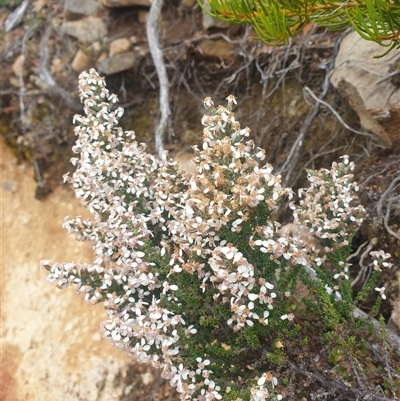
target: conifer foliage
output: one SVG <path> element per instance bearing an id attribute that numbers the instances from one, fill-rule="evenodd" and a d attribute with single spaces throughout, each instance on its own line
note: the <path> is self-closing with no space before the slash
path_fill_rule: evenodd
<path id="1" fill-rule="evenodd" d="M 375 41 L 384 46 L 388 46 L 390 50 L 399 45 L 400 27 L 400 0 L 349 0 L 345 1 L 323 0 L 306 1 L 302 0 L 282 0 L 278 1 L 262 0 L 208 0 L 212 15 L 223 20 L 238 24 L 249 23 L 253 25 L 259 39 L 269 44 L 276 45 L 287 44 L 290 37 L 300 33 L 307 24 L 313 23 L 331 30 L 341 30 L 351 25 L 364 39 Z"/>

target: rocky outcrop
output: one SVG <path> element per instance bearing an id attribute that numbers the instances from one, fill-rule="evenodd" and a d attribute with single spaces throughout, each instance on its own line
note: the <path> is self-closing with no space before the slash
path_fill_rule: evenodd
<path id="1" fill-rule="evenodd" d="M 400 141 L 399 127 L 400 121 L 400 87 L 392 82 L 397 73 L 397 68 L 400 62 L 400 53 L 397 49 L 380 58 L 373 58 L 384 53 L 386 49 L 373 42 L 364 40 L 355 32 L 351 32 L 342 42 L 336 59 L 335 68 L 331 78 L 331 82 L 357 113 L 360 119 L 361 126 L 366 130 L 376 135 L 382 143 L 387 148 Z"/>

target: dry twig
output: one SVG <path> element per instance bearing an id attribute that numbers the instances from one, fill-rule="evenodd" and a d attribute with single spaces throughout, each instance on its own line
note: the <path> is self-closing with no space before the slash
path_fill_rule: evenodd
<path id="1" fill-rule="evenodd" d="M 49 55 L 48 43 L 52 30 L 51 23 L 46 28 L 40 42 L 40 54 L 39 75 L 40 79 L 46 84 L 52 94 L 59 96 L 63 99 L 68 107 L 75 111 L 81 111 L 83 106 L 79 103 L 73 100 L 69 93 L 58 85 L 53 78 L 47 67 Z"/>
<path id="2" fill-rule="evenodd" d="M 336 41 L 329 63 L 326 66 L 326 72 L 319 99 L 312 110 L 304 121 L 299 133 L 299 134 L 288 155 L 285 162 L 279 170 L 279 173 L 285 173 L 284 186 L 290 186 L 290 179 L 297 165 L 304 140 L 307 132 L 315 118 L 319 114 L 320 108 L 320 103 L 327 94 L 330 83 L 330 76 L 333 69 L 336 55 L 339 49 L 339 45 L 344 36 L 342 34 Z"/>
<path id="3" fill-rule="evenodd" d="M 147 36 L 150 50 L 156 70 L 159 81 L 160 89 L 159 104 L 161 115 L 160 120 L 156 128 L 155 135 L 155 145 L 157 153 L 162 161 L 165 157 L 164 152 L 164 134 L 169 124 L 170 116 L 171 113 L 169 103 L 169 82 L 164 61 L 163 60 L 163 54 L 160 46 L 158 37 L 159 31 L 159 20 L 163 4 L 163 0 L 154 0 L 151 6 L 147 23 Z"/>

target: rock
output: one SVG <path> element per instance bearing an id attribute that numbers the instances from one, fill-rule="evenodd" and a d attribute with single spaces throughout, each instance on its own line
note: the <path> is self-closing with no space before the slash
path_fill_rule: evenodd
<path id="1" fill-rule="evenodd" d="M 400 296 L 398 297 L 397 297 L 393 303 L 393 308 L 392 312 L 391 317 L 392 322 L 395 324 L 395 328 L 399 331 L 400 334 Z"/>
<path id="2" fill-rule="evenodd" d="M 216 40 L 206 39 L 198 44 L 197 49 L 204 57 L 209 58 L 221 58 L 226 61 L 230 61 L 233 57 L 233 55 L 235 50 L 235 46 L 221 39 Z"/>
<path id="3" fill-rule="evenodd" d="M 65 59 L 64 61 L 60 58 L 56 57 L 52 59 L 51 63 L 50 70 L 52 74 L 56 74 L 60 73 L 65 66 Z"/>
<path id="4" fill-rule="evenodd" d="M 105 75 L 109 75 L 124 71 L 132 68 L 136 65 L 137 59 L 135 54 L 132 50 L 131 52 L 129 52 L 118 54 L 112 57 L 110 57 L 98 64 L 98 71 Z"/>
<path id="5" fill-rule="evenodd" d="M 62 23 L 61 30 L 65 33 L 77 38 L 79 40 L 84 43 L 92 43 L 99 40 L 103 40 L 107 33 L 106 26 L 102 19 L 98 17 L 89 16 L 76 21 L 69 21 Z"/>
<path id="6" fill-rule="evenodd" d="M 202 24 L 204 29 L 207 30 L 211 28 L 226 28 L 230 26 L 230 23 L 228 22 L 217 19 L 211 16 L 206 12 L 202 10 L 202 15 L 203 19 Z M 209 10 L 211 10 L 210 6 L 207 2 L 203 1 L 204 7 Z"/>
<path id="7" fill-rule="evenodd" d="M 8 191 L 16 192 L 18 185 L 16 181 L 12 180 L 5 180 L 4 182 L 3 180 L 2 186 L 3 190 Z"/>
<path id="8" fill-rule="evenodd" d="M 19 88 L 21 86 L 20 83 L 21 85 L 19 78 L 17 78 L 13 76 L 12 75 L 9 79 L 10 84 L 15 87 Z"/>
<path id="9" fill-rule="evenodd" d="M 99 11 L 101 6 L 97 0 L 84 0 L 86 1 L 78 0 L 67 0 L 66 3 L 65 7 L 67 11 L 78 14 L 91 15 L 95 14 Z"/>
<path id="10" fill-rule="evenodd" d="M 108 58 L 108 56 L 107 52 L 102 52 L 98 58 L 97 61 L 97 65 L 98 65 L 104 61 Z"/>
<path id="11" fill-rule="evenodd" d="M 150 0 L 101 0 L 101 3 L 106 7 L 112 7 L 110 8 L 116 7 L 137 6 L 145 6 L 150 7 L 152 1 Z"/>
<path id="12" fill-rule="evenodd" d="M 345 37 L 341 44 L 335 63 L 335 68 L 331 78 L 331 83 L 348 102 L 357 113 L 363 128 L 379 137 L 383 145 L 388 148 L 396 142 L 400 142 L 399 128 L 400 114 L 400 89 L 391 82 L 390 69 L 393 64 L 398 64 L 400 60 L 400 52 L 396 50 L 381 58 L 376 59 L 372 58 L 382 54 L 386 49 L 373 42 L 362 39 L 355 31 Z"/>
<path id="13" fill-rule="evenodd" d="M 85 52 L 81 49 L 79 49 L 75 55 L 75 56 L 71 64 L 71 68 L 75 71 L 77 72 L 81 72 L 88 69 L 93 66 L 93 63 L 91 55 Z"/>
<path id="14" fill-rule="evenodd" d="M 147 22 L 147 18 L 148 20 L 149 13 L 148 11 L 140 10 L 138 14 L 138 21 L 141 23 L 146 24 Z"/>
<path id="15" fill-rule="evenodd" d="M 130 50 L 131 48 L 131 41 L 127 38 L 121 38 L 115 40 L 110 43 L 109 53 L 110 57 L 114 56 L 114 55 L 126 52 Z"/>
<path id="16" fill-rule="evenodd" d="M 189 9 L 193 8 L 197 3 L 197 0 L 181 0 L 181 4 L 184 8 Z"/>
<path id="17" fill-rule="evenodd" d="M 27 76 L 28 72 L 27 65 L 26 67 L 27 62 L 26 57 L 21 54 L 16 58 L 12 66 L 12 70 L 15 76 L 19 77 L 22 71 L 23 76 Z"/>
<path id="18" fill-rule="evenodd" d="M 39 13 L 47 4 L 48 0 L 37 0 L 35 3 L 34 7 L 36 12 Z"/>
<path id="19" fill-rule="evenodd" d="M 102 47 L 100 42 L 98 41 L 97 41 L 93 43 L 90 47 L 91 50 L 98 53 L 99 52 L 101 51 Z"/>

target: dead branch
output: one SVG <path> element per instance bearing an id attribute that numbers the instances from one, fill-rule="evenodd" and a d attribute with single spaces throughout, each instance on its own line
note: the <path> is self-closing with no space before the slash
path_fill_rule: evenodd
<path id="1" fill-rule="evenodd" d="M 159 20 L 163 4 L 163 0 L 154 0 L 151 5 L 149 16 L 147 22 L 147 36 L 150 50 L 156 70 L 159 81 L 160 89 L 159 104 L 161 115 L 160 120 L 156 128 L 155 135 L 155 144 L 156 150 L 161 160 L 165 160 L 164 147 L 164 134 L 166 129 L 170 122 L 170 115 L 171 113 L 169 103 L 169 82 L 162 51 L 160 47 L 158 36 L 159 36 Z"/>
<path id="2" fill-rule="evenodd" d="M 383 209 L 383 203 L 388 195 L 392 192 L 397 185 L 398 182 L 400 182 L 400 177 L 395 177 L 397 178 L 394 178 L 389 186 L 386 190 L 382 195 L 376 206 L 378 217 L 379 218 L 383 218 L 382 207 Z"/>
<path id="3" fill-rule="evenodd" d="M 357 134 L 374 138 L 375 136 L 366 132 L 354 129 L 344 122 L 344 121 L 334 108 L 328 103 L 319 98 L 315 95 L 311 89 L 306 86 L 304 89 L 307 93 L 309 93 L 314 100 L 322 104 L 329 109 L 343 126 L 348 130 L 352 132 Z"/>
<path id="4" fill-rule="evenodd" d="M 389 219 L 391 211 L 391 207 L 393 202 L 399 202 L 400 200 L 400 195 L 390 199 L 387 205 L 387 207 L 384 219 L 384 226 L 388 233 L 390 234 L 397 239 L 400 240 L 400 235 L 393 230 L 389 225 Z"/>
<path id="5" fill-rule="evenodd" d="M 320 105 L 318 101 L 313 110 L 307 117 L 303 123 L 298 136 L 291 149 L 289 153 L 283 166 L 279 169 L 279 173 L 286 172 L 284 183 L 285 187 L 289 186 L 290 180 L 294 170 L 295 170 L 300 154 L 306 134 L 311 125 L 315 118 L 318 114 L 320 109 Z M 320 99 L 324 98 L 328 92 L 329 84 L 329 74 L 327 71 L 323 85 L 322 91 L 320 95 Z M 333 68 L 333 62 L 332 65 Z"/>
<path id="6" fill-rule="evenodd" d="M 368 177 L 361 183 L 359 185 L 360 187 L 364 187 L 368 181 L 369 181 L 373 178 L 377 176 L 382 175 L 388 168 L 394 164 L 399 163 L 399 160 L 396 160 L 390 163 L 387 163 L 384 168 L 380 171 L 376 173 L 372 174 Z"/>
<path id="7" fill-rule="evenodd" d="M 48 88 L 53 95 L 60 96 L 65 102 L 68 107 L 75 111 L 81 111 L 82 109 L 81 104 L 73 100 L 69 93 L 64 89 L 59 86 L 54 80 L 51 74 L 47 68 L 47 64 L 49 56 L 48 42 L 52 31 L 52 27 L 50 23 L 46 28 L 44 33 L 41 38 L 39 47 L 40 51 L 39 77 Z"/>
<path id="8" fill-rule="evenodd" d="M 319 114 L 320 108 L 320 102 L 317 102 L 311 112 L 304 121 L 299 133 L 299 134 L 288 155 L 285 162 L 279 170 L 279 173 L 286 173 L 284 183 L 285 186 L 289 186 L 290 180 L 299 159 L 305 136 L 306 136 L 307 132 L 315 118 Z M 341 35 L 336 42 L 329 62 L 326 67 L 326 73 L 319 98 L 317 99 L 322 100 L 327 94 L 330 83 L 330 76 L 334 66 L 336 55 L 339 49 L 339 45 L 344 35 Z"/>
<path id="9" fill-rule="evenodd" d="M 303 369 L 299 367 L 295 364 L 289 361 L 288 365 L 292 370 L 309 379 L 313 379 L 325 388 L 334 392 L 335 395 L 339 395 L 342 397 L 346 397 L 348 398 L 338 398 L 341 399 L 349 399 L 348 397 L 353 397 L 350 399 L 360 400 L 388 401 L 392 399 L 382 395 L 378 394 L 376 389 L 369 385 L 368 380 L 364 384 L 368 385 L 369 389 L 357 389 L 353 388 L 347 383 L 342 380 L 337 381 L 333 379 L 328 380 L 328 379 L 317 373 L 311 372 Z"/>
<path id="10" fill-rule="evenodd" d="M 25 108 L 24 97 L 26 96 L 26 92 L 24 78 L 24 66 L 25 62 L 26 42 L 29 37 L 31 33 L 38 26 L 36 24 L 25 32 L 21 45 L 21 60 L 22 60 L 20 64 L 18 73 L 19 77 L 19 84 L 20 88 L 18 96 L 19 96 L 19 102 L 20 112 L 21 126 L 23 134 L 27 133 L 26 132 L 26 126 L 25 121 L 26 123 Z"/>
<path id="11" fill-rule="evenodd" d="M 351 286 L 353 288 L 362 277 L 364 284 L 367 278 L 366 276 L 369 269 L 369 265 L 364 263 L 365 258 L 368 257 L 369 254 L 377 243 L 377 239 L 373 238 L 370 242 L 367 241 L 362 244 L 354 254 L 350 255 L 347 259 L 347 261 L 356 256 L 360 253 L 361 249 L 367 245 L 367 247 L 363 252 L 361 255 L 359 263 L 360 269 L 358 274 L 356 278 L 352 281 Z"/>
<path id="12" fill-rule="evenodd" d="M 5 28 L 6 32 L 9 32 L 14 28 L 20 23 L 21 23 L 24 17 L 24 15 L 27 9 L 29 4 L 29 0 L 24 0 L 8 17 L 5 22 Z"/>
<path id="13" fill-rule="evenodd" d="M 20 88 L 18 96 L 19 96 L 20 116 L 22 133 L 25 135 L 27 131 L 26 130 L 26 115 L 24 99 L 26 95 L 26 91 L 24 79 L 24 66 L 25 62 L 26 42 L 32 32 L 36 29 L 38 25 L 36 24 L 26 31 L 22 40 L 21 49 L 21 55 L 22 59 L 18 73 L 19 75 L 19 84 Z M 43 181 L 36 158 L 34 158 L 33 161 L 34 170 L 37 184 L 39 188 L 45 187 Z"/>

